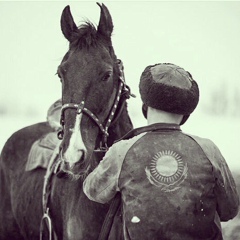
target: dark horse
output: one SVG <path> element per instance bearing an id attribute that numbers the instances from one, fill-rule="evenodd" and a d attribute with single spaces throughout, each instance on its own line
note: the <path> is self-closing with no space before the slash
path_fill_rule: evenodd
<path id="1" fill-rule="evenodd" d="M 123 79 L 123 75 L 114 51 L 111 40 L 113 25 L 111 16 L 106 6 L 98 4 L 102 10 L 97 30 L 89 21 L 77 28 L 73 20 L 69 6 L 64 9 L 61 18 L 61 28 L 64 35 L 69 42 L 69 49 L 58 68 L 58 74 L 62 83 L 62 97 L 63 107 L 62 116 L 63 132 L 59 132 L 63 137 L 60 147 L 57 172 L 58 176 L 54 175 L 51 178 L 51 191 L 48 204 L 54 231 L 58 239 L 78 240 L 83 239 L 97 239 L 110 204 L 103 205 L 90 201 L 84 194 L 82 190 L 82 184 L 85 176 L 96 166 L 103 156 L 107 146 L 111 146 L 115 140 L 121 137 L 133 128 L 127 110 L 126 100 L 129 96 L 130 92 Z M 38 139 L 52 130 L 46 121 L 22 129 L 13 134 L 6 143 L 1 153 L 0 170 L 0 200 L 0 239 L 39 239 L 39 229 L 43 213 L 42 204 L 42 193 L 44 178 L 46 170 L 41 168 L 26 172 L 25 167 L 31 145 Z"/>

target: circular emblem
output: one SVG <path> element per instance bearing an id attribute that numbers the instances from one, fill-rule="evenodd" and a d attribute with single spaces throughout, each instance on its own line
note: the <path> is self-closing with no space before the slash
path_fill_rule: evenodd
<path id="1" fill-rule="evenodd" d="M 168 192 L 176 190 L 180 188 L 180 184 L 184 181 L 187 175 L 187 164 L 183 161 L 181 156 L 175 152 L 170 150 L 166 150 L 164 151 L 158 152 L 152 159 L 149 165 L 145 170 L 147 177 L 152 184 L 156 186 L 161 188 L 162 191 Z"/>

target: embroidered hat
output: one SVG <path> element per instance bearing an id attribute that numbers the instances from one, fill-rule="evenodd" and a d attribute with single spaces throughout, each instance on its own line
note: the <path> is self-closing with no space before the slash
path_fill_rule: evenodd
<path id="1" fill-rule="evenodd" d="M 139 86 L 141 98 L 143 102 L 143 113 L 146 118 L 146 106 L 149 106 L 153 108 L 168 112 L 173 113 L 184 115 L 183 121 L 180 123 L 182 124 L 186 121 L 190 114 L 193 112 L 197 105 L 199 100 L 199 89 L 197 84 L 192 77 L 190 73 L 186 71 L 182 68 L 176 65 L 169 63 L 162 63 L 158 64 L 152 65 L 146 67 L 141 76 Z"/>

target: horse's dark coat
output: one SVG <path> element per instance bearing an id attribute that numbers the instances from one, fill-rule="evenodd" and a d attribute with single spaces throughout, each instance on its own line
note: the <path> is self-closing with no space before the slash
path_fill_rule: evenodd
<path id="1" fill-rule="evenodd" d="M 40 218 L 42 214 L 41 199 L 43 180 L 45 170 L 39 168 L 31 172 L 25 172 L 25 166 L 30 148 L 33 142 L 51 130 L 51 129 L 47 122 L 33 125 L 22 129 L 13 134 L 6 143 L 2 151 L 0 165 L 1 190 L 0 219 L 0 239 L 24 239 L 37 239 L 39 230 Z"/>
<path id="2" fill-rule="evenodd" d="M 101 15 L 99 25 L 97 31 L 89 22 L 78 29 L 73 22 L 69 7 L 65 8 L 61 20 L 62 30 L 66 38 L 71 42 L 69 51 L 64 57 L 62 64 L 67 63 L 59 68 L 59 74 L 64 74 L 63 102 L 80 102 L 81 98 L 86 94 L 86 105 L 103 121 L 109 113 L 117 87 L 119 72 L 117 60 L 112 47 L 110 38 L 113 28 L 110 16 L 106 7 L 101 5 Z M 33 142 L 52 130 L 47 123 L 39 123 L 20 130 L 12 135 L 6 143 L 1 153 L 0 170 L 0 188 L 1 192 L 0 199 L 0 239 L 9 240 L 20 239 L 28 239 L 30 240 L 39 239 L 39 233 L 40 223 L 42 216 L 42 192 L 45 170 L 40 168 L 34 170 L 29 172 L 24 171 L 30 148 Z M 82 190 L 82 177 L 76 181 L 64 178 L 58 178 L 54 176 L 51 183 L 51 197 L 49 203 L 50 213 L 55 231 L 59 240 L 66 239 L 70 240 L 93 239 L 97 239 L 105 216 L 109 206 L 108 204 L 104 205 L 90 201 L 84 194 Z M 123 95 L 120 100 L 120 104 L 124 104 L 123 110 L 118 120 L 109 130 L 109 137 L 108 141 L 109 147 L 116 140 L 132 129 L 132 124 L 127 111 L 127 106 L 124 100 L 125 96 Z M 83 116 L 82 127 L 81 132 L 88 147 L 92 151 L 99 143 L 100 139 L 98 127 L 87 116 Z M 92 161 L 91 169 L 97 164 L 103 155 L 99 155 L 92 152 L 88 155 L 87 161 Z M 101 68 L 107 65 L 108 66 L 112 65 L 113 75 L 108 81 L 100 81 L 107 76 Z M 75 111 L 70 111 L 66 113 L 67 118 L 66 125 L 69 126 L 73 123 L 69 122 L 75 115 Z"/>

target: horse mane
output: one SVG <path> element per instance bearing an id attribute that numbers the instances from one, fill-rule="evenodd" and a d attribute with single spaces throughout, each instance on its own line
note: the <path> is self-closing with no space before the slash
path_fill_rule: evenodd
<path id="1" fill-rule="evenodd" d="M 75 50 L 88 49 L 91 47 L 97 48 L 98 47 L 106 46 L 110 54 L 116 62 L 117 58 L 114 51 L 111 40 L 108 40 L 98 33 L 97 29 L 93 23 L 89 21 L 85 21 L 84 23 L 79 26 L 78 26 L 77 30 L 72 33 L 72 41 L 71 39 L 69 49 Z M 62 61 L 64 61 L 68 58 L 69 54 L 69 51 L 64 56 Z"/>
<path id="2" fill-rule="evenodd" d="M 97 30 L 93 23 L 89 22 L 91 21 L 86 21 L 86 22 L 82 24 L 78 27 L 77 31 L 74 32 L 72 38 L 73 36 L 73 41 L 71 41 L 70 46 L 72 48 L 76 49 L 80 49 L 99 46 L 99 37 L 97 33 Z"/>

